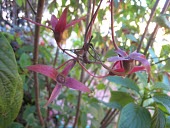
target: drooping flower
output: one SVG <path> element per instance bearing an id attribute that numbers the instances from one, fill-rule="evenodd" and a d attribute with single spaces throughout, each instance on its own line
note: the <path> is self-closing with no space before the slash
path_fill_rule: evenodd
<path id="1" fill-rule="evenodd" d="M 149 81 L 150 73 L 150 65 L 148 61 L 143 54 L 139 53 L 138 53 L 135 51 L 129 54 L 129 55 L 124 51 L 120 49 L 114 51 L 118 54 L 118 56 L 114 56 L 107 59 L 110 62 L 114 62 L 112 69 L 117 72 L 121 72 L 124 74 L 120 76 L 123 76 L 134 73 L 135 72 L 142 71 L 146 70 L 146 71 L 149 75 L 148 79 Z M 141 63 L 142 65 L 143 66 L 139 66 L 135 65 L 135 61 L 137 61 Z M 116 75 L 111 72 L 109 72 L 109 75 Z"/>
<path id="2" fill-rule="evenodd" d="M 59 94 L 60 90 L 61 90 L 62 86 L 66 86 L 66 87 L 81 91 L 86 92 L 90 92 L 90 89 L 87 87 L 82 83 L 73 78 L 68 77 L 68 74 L 70 70 L 74 67 L 75 63 L 75 62 L 76 61 L 72 60 L 70 61 L 69 61 L 65 67 L 62 72 L 59 73 L 56 69 L 50 66 L 46 65 L 36 64 L 38 65 L 32 65 L 27 67 L 28 70 L 40 73 L 48 77 L 49 77 L 55 81 L 56 81 L 56 85 L 52 92 L 52 93 L 45 106 L 49 105 Z"/>
<path id="3" fill-rule="evenodd" d="M 57 42 L 57 43 L 61 41 L 62 39 L 62 35 L 65 29 L 69 28 L 70 26 L 74 25 L 84 19 L 86 18 L 84 17 L 82 17 L 78 19 L 74 20 L 67 24 L 67 16 L 68 8 L 65 8 L 63 12 L 62 13 L 62 14 L 59 19 L 54 16 L 56 15 L 52 15 L 51 17 L 51 21 L 50 22 L 52 26 L 52 28 L 54 32 L 55 39 Z"/>

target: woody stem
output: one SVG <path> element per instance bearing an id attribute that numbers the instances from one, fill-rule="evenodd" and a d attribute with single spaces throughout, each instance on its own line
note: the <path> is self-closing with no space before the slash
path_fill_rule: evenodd
<path id="1" fill-rule="evenodd" d="M 113 19 L 114 14 L 113 7 L 114 7 L 113 0 L 111 0 L 111 26 L 112 40 L 113 44 L 115 49 L 118 50 L 119 49 L 115 41 L 114 34 L 114 17 Z"/>
<path id="2" fill-rule="evenodd" d="M 41 125 L 43 128 L 44 124 L 44 121 L 40 110 L 39 101 L 39 86 L 37 73 L 34 73 L 34 79 L 35 95 L 35 101 L 37 112 L 38 117 Z M 40 31 L 40 26 L 36 25 L 35 28 L 34 43 L 34 56 L 33 54 L 34 58 L 33 63 L 36 64 L 38 63 L 38 49 L 39 43 L 38 45 L 39 41 Z M 37 13 L 36 18 L 36 22 L 39 23 L 41 22 L 42 13 L 43 13 L 44 0 L 39 0 L 38 2 Z"/>

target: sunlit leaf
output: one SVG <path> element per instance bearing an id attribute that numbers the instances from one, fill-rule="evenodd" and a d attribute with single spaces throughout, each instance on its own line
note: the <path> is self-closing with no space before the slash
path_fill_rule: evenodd
<path id="1" fill-rule="evenodd" d="M 168 95 L 164 94 L 157 94 L 153 96 L 154 101 L 161 104 L 166 108 L 169 113 L 170 113 L 170 97 Z"/>
<path id="2" fill-rule="evenodd" d="M 170 91 L 170 86 L 165 84 L 161 82 L 157 82 L 156 84 L 155 82 L 155 86 L 154 84 L 153 89 L 159 89 L 163 90 Z"/>
<path id="3" fill-rule="evenodd" d="M 137 42 L 137 39 L 133 36 L 135 35 L 129 34 L 127 34 L 126 37 L 132 41 L 135 42 Z"/>
<path id="4" fill-rule="evenodd" d="M 134 100 L 128 93 L 117 91 L 112 91 L 111 93 L 111 97 L 109 102 L 114 103 L 114 102 L 117 103 L 122 107 L 129 103 L 134 101 Z"/>
<path id="5" fill-rule="evenodd" d="M 123 78 L 119 76 L 110 76 L 106 78 L 111 82 L 113 82 L 124 87 L 128 88 L 137 92 L 138 93 L 139 93 L 139 89 L 135 82 L 132 80 L 128 78 Z"/>
<path id="6" fill-rule="evenodd" d="M 162 14 L 156 17 L 156 22 L 162 27 L 164 27 L 170 29 L 170 21 L 168 21 L 168 18 L 167 20 L 166 15 L 162 15 Z"/>

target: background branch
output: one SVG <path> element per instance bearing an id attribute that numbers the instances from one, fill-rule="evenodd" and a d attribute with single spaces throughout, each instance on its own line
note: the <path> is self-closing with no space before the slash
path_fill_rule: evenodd
<path id="1" fill-rule="evenodd" d="M 35 101 L 37 112 L 37 113 L 41 126 L 44 126 L 44 122 L 41 112 L 39 104 L 39 86 L 37 73 L 34 72 L 34 80 L 35 96 Z M 34 42 L 34 52 L 33 59 L 33 63 L 36 64 L 38 63 L 38 50 L 39 42 L 40 30 L 40 26 L 35 25 L 37 26 L 35 26 Z M 37 12 L 36 19 L 35 19 L 37 23 L 40 23 L 41 21 L 43 11 L 44 1 L 45 0 L 39 0 L 38 3 Z"/>

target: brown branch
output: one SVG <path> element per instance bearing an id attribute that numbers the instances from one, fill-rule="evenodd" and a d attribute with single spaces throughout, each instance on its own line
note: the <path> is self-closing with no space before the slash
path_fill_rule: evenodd
<path id="1" fill-rule="evenodd" d="M 156 10 L 156 8 L 159 2 L 159 0 L 157 0 L 154 5 L 154 6 L 151 11 L 150 17 L 148 21 L 143 34 L 137 49 L 137 52 L 139 52 L 141 48 L 143 40 L 145 36 L 148 29 L 148 27 L 151 21 L 152 20 Z"/>
<path id="2" fill-rule="evenodd" d="M 113 11 L 114 6 L 114 2 L 115 1 L 111 0 L 111 27 L 112 39 L 114 47 L 117 51 L 118 47 L 115 40 L 114 35 L 114 9 Z"/>
<path id="3" fill-rule="evenodd" d="M 106 119 L 102 121 L 101 126 L 100 128 L 106 128 L 112 121 L 118 113 L 120 111 L 117 109 L 112 110 L 114 111 L 109 111 L 109 113 L 107 113 L 107 117 L 104 118 Z"/>
<path id="4" fill-rule="evenodd" d="M 159 28 L 159 27 L 158 23 L 155 27 L 153 32 L 149 39 L 146 47 L 144 51 L 144 54 L 145 56 L 149 48 L 149 46 L 152 46 L 153 42 L 154 37 L 155 38 Z M 161 14 L 164 14 L 168 8 L 170 4 L 170 0 L 166 0 L 166 1 L 163 8 L 161 12 Z"/>
<path id="5" fill-rule="evenodd" d="M 79 91 L 77 104 L 76 113 L 75 120 L 73 126 L 73 128 L 76 128 L 76 126 L 78 122 L 80 112 L 81 98 L 82 94 L 81 91 Z M 84 70 L 82 69 L 81 71 L 80 82 L 82 82 L 84 77 Z"/>
<path id="6" fill-rule="evenodd" d="M 38 117 L 41 125 L 43 128 L 44 124 L 44 121 L 40 110 L 39 101 L 39 86 L 37 73 L 34 73 L 34 80 L 35 96 L 35 101 L 37 112 Z M 36 64 L 38 63 L 38 49 L 39 43 L 38 45 L 39 41 L 40 31 L 40 26 L 35 25 L 37 26 L 35 26 L 34 42 L 34 50 L 33 63 Z M 41 22 L 42 13 L 43 13 L 44 0 L 39 0 L 38 2 L 37 13 L 36 18 L 36 22 L 39 23 Z"/>
<path id="7" fill-rule="evenodd" d="M 27 0 L 27 2 L 29 5 L 32 11 L 35 15 L 37 14 L 35 10 L 34 9 L 34 8 L 31 4 L 29 0 Z"/>

